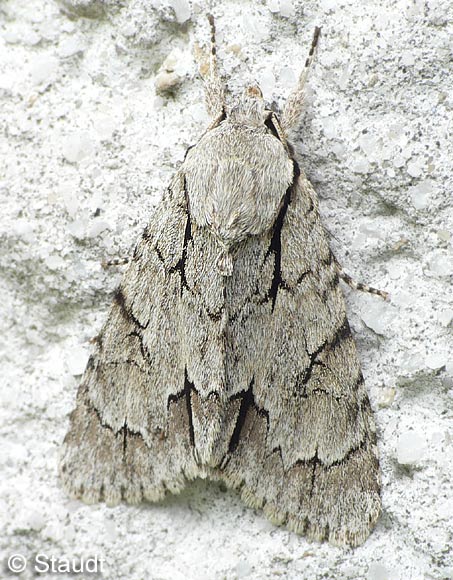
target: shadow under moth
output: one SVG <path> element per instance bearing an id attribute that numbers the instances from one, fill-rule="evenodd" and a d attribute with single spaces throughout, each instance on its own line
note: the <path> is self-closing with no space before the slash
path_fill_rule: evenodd
<path id="1" fill-rule="evenodd" d="M 67 493 L 88 503 L 102 501 L 111 504 L 161 500 L 167 492 L 178 493 L 195 477 L 219 480 L 238 491 L 249 507 L 262 508 L 268 518 L 312 539 L 355 547 L 366 540 L 381 511 L 380 478 L 375 425 L 339 283 L 340 277 L 353 286 L 386 297 L 384 293 L 354 282 L 344 273 L 332 253 L 319 213 L 317 196 L 297 162 L 286 135 L 298 124 L 303 105 L 305 83 L 320 32 L 316 29 L 308 59 L 296 87 L 280 115 L 267 109 L 258 86 L 247 86 L 241 98 L 228 106 L 217 67 L 214 22 L 209 16 L 212 36 L 208 70 L 204 73 L 206 100 L 212 123 L 195 146 L 191 147 L 137 244 L 82 380 L 61 453 L 60 478 Z"/>

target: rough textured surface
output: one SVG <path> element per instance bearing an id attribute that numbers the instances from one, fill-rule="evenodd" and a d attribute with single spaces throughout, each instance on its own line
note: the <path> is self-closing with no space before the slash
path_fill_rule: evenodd
<path id="1" fill-rule="evenodd" d="M 192 52 L 194 40 L 205 41 L 209 36 L 200 5 L 176 0 L 167 3 L 70 1 L 59 4 L 39 0 L 27 2 L 4 1 L 0 8 L 1 174 L 2 404 L 1 549 L 3 557 L 14 552 L 74 557 L 97 554 L 107 559 L 106 578 L 251 578 L 365 578 L 369 580 L 445 579 L 453 577 L 452 538 L 453 387 L 452 288 L 453 265 L 452 148 L 448 136 L 452 105 L 449 2 L 371 2 L 364 7 L 330 0 L 303 4 L 274 0 L 263 5 L 215 4 L 222 68 L 234 90 L 250 80 L 258 80 L 267 100 L 281 102 L 295 81 L 316 23 L 324 28 L 302 128 L 294 140 L 308 175 L 321 198 L 321 208 L 335 251 L 348 273 L 391 292 L 391 303 L 346 290 L 349 312 L 370 397 L 376 413 L 384 479 L 383 514 L 374 533 L 362 547 L 351 551 L 310 543 L 286 530 L 278 529 L 219 486 L 198 481 L 180 496 L 168 498 L 162 504 L 111 508 L 69 502 L 56 481 L 56 459 L 80 376 L 121 274 L 101 269 L 101 260 L 128 254 L 189 144 L 193 143 L 208 122 Z M 169 83 L 173 91 L 156 93 L 155 80 L 169 55 L 179 82 Z"/>

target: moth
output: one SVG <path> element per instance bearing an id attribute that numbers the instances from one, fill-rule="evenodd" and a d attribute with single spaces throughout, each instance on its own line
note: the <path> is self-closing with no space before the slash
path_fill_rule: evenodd
<path id="1" fill-rule="evenodd" d="M 104 501 L 110 505 L 160 500 L 168 493 L 178 493 L 195 477 L 219 480 L 238 491 L 247 505 L 261 510 L 273 522 L 315 540 L 354 546 L 365 541 L 381 512 L 379 464 L 374 420 L 345 310 L 340 277 L 353 286 L 385 296 L 382 292 L 354 282 L 342 271 L 329 246 L 328 237 L 320 219 L 317 196 L 298 163 L 287 136 L 297 126 L 303 106 L 305 83 L 321 29 L 316 28 L 310 52 L 297 85 L 287 100 L 281 116 L 266 107 L 259 86 L 248 86 L 241 97 L 228 104 L 217 66 L 214 19 L 210 16 L 211 44 L 208 70 L 205 74 L 205 97 L 212 123 L 195 146 L 190 148 L 134 250 L 82 380 L 61 453 L 59 472 L 62 484 L 69 495 L 89 503 Z"/>

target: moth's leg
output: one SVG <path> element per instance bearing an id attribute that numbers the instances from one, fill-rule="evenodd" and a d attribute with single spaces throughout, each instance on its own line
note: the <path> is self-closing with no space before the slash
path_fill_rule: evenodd
<path id="1" fill-rule="evenodd" d="M 215 37 L 215 26 L 214 17 L 209 14 L 208 16 L 211 32 L 211 37 L 208 72 L 203 72 L 200 66 L 200 74 L 202 75 L 205 85 L 205 98 L 207 110 L 210 116 L 215 120 L 219 119 L 224 114 L 225 106 L 225 88 L 218 71 L 216 42 Z"/>
<path id="2" fill-rule="evenodd" d="M 120 266 L 128 264 L 130 260 L 130 258 L 126 257 L 124 258 L 116 258 L 109 260 L 102 260 L 101 264 L 103 269 L 107 269 L 109 267 L 116 266 Z"/>
<path id="3" fill-rule="evenodd" d="M 389 300 L 389 294 L 386 292 L 372 287 L 366 284 L 357 281 L 352 278 L 344 271 L 336 260 L 336 264 L 339 277 L 352 288 L 361 291 L 379 296 L 385 300 Z"/>
<path id="4" fill-rule="evenodd" d="M 293 90 L 286 101 L 282 116 L 281 124 L 285 132 L 297 127 L 304 103 L 305 95 L 305 84 L 311 67 L 313 63 L 321 28 L 315 27 L 313 38 L 309 54 L 306 60 L 304 68 L 299 78 L 297 86 Z"/>

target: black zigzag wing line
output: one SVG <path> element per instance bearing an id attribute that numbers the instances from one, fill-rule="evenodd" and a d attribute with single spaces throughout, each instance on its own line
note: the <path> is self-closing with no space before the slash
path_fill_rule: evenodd
<path id="1" fill-rule="evenodd" d="M 307 355 L 309 356 L 310 360 L 308 367 L 304 370 L 304 374 L 300 379 L 299 386 L 303 388 L 302 396 L 307 398 L 306 387 L 311 378 L 314 367 L 317 365 L 323 366 L 324 363 L 318 360 L 319 355 L 326 351 L 334 350 L 343 340 L 351 336 L 350 326 L 347 318 L 345 317 L 335 333 L 334 337 L 330 340 L 324 341 L 314 352 L 310 353 L 307 350 Z"/>
<path id="2" fill-rule="evenodd" d="M 258 407 L 255 401 L 253 391 L 254 383 L 254 379 L 252 379 L 247 390 L 234 395 L 230 400 L 240 399 L 241 403 L 235 426 L 228 447 L 228 453 L 231 454 L 236 450 L 241 438 L 241 433 L 243 429 L 248 412 L 253 408 L 259 415 L 264 416 L 269 424 L 269 417 L 267 411 Z"/>
<path id="3" fill-rule="evenodd" d="M 190 212 L 187 212 L 187 216 L 184 234 L 183 248 L 181 257 L 176 265 L 169 269 L 169 273 L 179 272 L 180 277 L 181 281 L 180 292 L 181 297 L 184 289 L 191 291 L 188 285 L 185 272 L 187 257 L 188 248 L 189 244 L 192 240 L 192 228 L 190 216 Z M 186 200 L 188 200 L 188 196 L 186 180 L 184 176 L 183 184 L 184 192 Z M 188 206 L 188 202 L 186 205 Z"/>
<path id="4" fill-rule="evenodd" d="M 133 430 L 129 428 L 126 420 L 120 429 L 116 430 L 110 425 L 103 420 L 100 412 L 94 405 L 91 400 L 89 396 L 88 385 L 83 385 L 80 392 L 80 395 L 83 399 L 83 401 L 88 410 L 94 414 L 102 428 L 109 430 L 116 437 L 140 437 L 138 438 L 143 439 L 142 433 Z"/>
<path id="5" fill-rule="evenodd" d="M 184 385 L 182 390 L 175 394 L 169 395 L 167 403 L 167 410 L 170 406 L 170 403 L 185 399 L 186 407 L 188 416 L 189 426 L 189 438 L 190 442 L 193 447 L 195 446 L 195 434 L 193 420 L 193 416 L 191 404 L 191 395 L 192 391 L 196 393 L 197 391 L 195 385 L 190 381 L 188 377 L 187 368 L 185 368 L 184 375 Z"/>
<path id="6" fill-rule="evenodd" d="M 291 198 L 292 185 L 286 192 L 282 206 L 275 223 L 273 233 L 267 255 L 268 256 L 272 253 L 274 256 L 274 268 L 271 286 L 266 295 L 264 301 L 272 299 L 272 311 L 274 311 L 278 290 L 284 283 L 281 271 L 281 253 L 282 251 L 281 236 L 284 221 Z"/>
<path id="7" fill-rule="evenodd" d="M 149 323 L 149 319 L 144 325 L 140 323 L 140 321 L 136 318 L 132 312 L 132 309 L 127 306 L 126 302 L 126 298 L 122 288 L 120 284 L 114 292 L 113 300 L 119 307 L 123 315 L 127 319 L 132 320 L 135 325 L 143 330 L 147 328 Z"/>
<path id="8" fill-rule="evenodd" d="M 289 288 L 286 282 L 282 277 L 281 267 L 282 251 L 282 230 L 284 225 L 285 219 L 291 200 L 292 193 L 297 184 L 298 179 L 300 175 L 300 169 L 296 160 L 293 158 L 293 179 L 284 196 L 282 205 L 273 227 L 272 236 L 265 258 L 266 260 L 272 253 L 274 257 L 274 270 L 271 285 L 261 302 L 264 303 L 272 299 L 272 312 L 274 311 L 277 295 L 279 288 Z M 308 271 L 299 278 L 298 283 L 300 283 Z"/>

